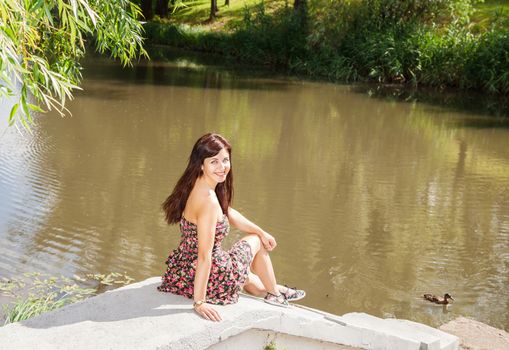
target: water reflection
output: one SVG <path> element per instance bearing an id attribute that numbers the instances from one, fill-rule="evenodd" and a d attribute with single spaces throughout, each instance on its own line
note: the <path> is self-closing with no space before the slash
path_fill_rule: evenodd
<path id="1" fill-rule="evenodd" d="M 51 115 L 39 120 L 34 135 L 22 137 L 13 129 L 0 142 L 0 275 L 5 276 L 33 270 L 65 274 L 120 271 L 139 279 L 163 273 L 165 256 L 178 243 L 178 228 L 165 226 L 159 208 L 184 167 L 192 144 L 198 136 L 209 131 L 218 131 L 230 139 L 234 147 L 233 162 L 236 184 L 235 207 L 277 236 L 280 246 L 273 257 L 279 276 L 285 282 L 308 290 L 305 304 L 336 313 L 363 311 L 378 315 L 407 318 L 436 325 L 460 315 L 471 316 L 498 327 L 509 328 L 508 284 L 509 204 L 509 166 L 508 129 L 504 127 L 467 127 L 469 120 L 483 120 L 486 116 L 415 102 L 401 102 L 358 92 L 360 87 L 297 81 L 205 65 L 189 59 L 165 62 L 145 62 L 132 69 L 123 69 L 99 59 L 88 61 L 83 90 L 70 105 L 74 117 L 62 119 Z M 429 305 L 419 298 L 424 292 L 451 293 L 458 302 L 446 310 Z M 229 242 L 241 236 L 234 230 Z"/>

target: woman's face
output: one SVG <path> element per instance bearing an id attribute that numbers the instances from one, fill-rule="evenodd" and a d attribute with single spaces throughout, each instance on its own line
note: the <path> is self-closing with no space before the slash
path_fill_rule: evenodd
<path id="1" fill-rule="evenodd" d="M 214 156 L 204 159 L 202 167 L 203 175 L 207 180 L 211 180 L 215 183 L 221 183 L 225 181 L 231 166 L 230 163 L 230 159 L 228 151 L 224 147 L 219 153 Z"/>

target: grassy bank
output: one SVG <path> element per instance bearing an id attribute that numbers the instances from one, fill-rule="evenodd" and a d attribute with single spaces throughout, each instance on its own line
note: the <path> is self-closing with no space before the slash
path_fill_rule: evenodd
<path id="1" fill-rule="evenodd" d="M 334 1 L 314 0 L 305 11 L 295 13 L 289 3 L 279 1 L 259 2 L 252 0 L 235 2 L 228 8 L 220 3 L 218 20 L 207 22 L 209 2 L 200 0 L 176 11 L 169 20 L 155 20 L 146 24 L 146 33 L 150 43 L 174 46 L 187 49 L 213 53 L 239 61 L 311 76 L 343 81 L 374 81 L 384 83 L 405 83 L 441 87 L 453 87 L 505 94 L 509 93 L 509 4 L 491 1 L 472 7 L 469 0 L 452 1 L 434 0 L 424 2 L 411 0 L 404 2 L 392 0 Z"/>
<path id="2" fill-rule="evenodd" d="M 132 282 L 132 278 L 124 274 L 114 272 L 109 274 L 87 274 L 85 278 L 75 275 L 73 279 L 62 276 L 52 276 L 42 273 L 32 272 L 11 279 L 5 278 L 0 279 L 0 295 L 7 297 L 11 301 L 3 305 L 0 311 L 0 320 L 7 324 L 22 321 L 76 302 L 81 301 L 100 292 L 104 291 L 106 287 L 117 285 L 126 285 Z M 82 283 L 94 286 L 94 288 L 85 288 Z"/>

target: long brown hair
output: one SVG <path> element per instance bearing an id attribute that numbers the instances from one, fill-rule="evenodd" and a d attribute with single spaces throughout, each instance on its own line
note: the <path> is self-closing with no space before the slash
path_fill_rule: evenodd
<path id="1" fill-rule="evenodd" d="M 166 220 L 168 224 L 179 223 L 189 196 L 197 179 L 203 175 L 202 166 L 205 158 L 212 157 L 216 155 L 224 148 L 228 151 L 231 164 L 231 146 L 225 138 L 218 134 L 208 133 L 199 138 L 193 147 L 188 164 L 182 176 L 181 176 L 172 192 L 162 205 Z M 228 208 L 233 198 L 233 178 L 232 169 L 230 169 L 224 182 L 217 184 L 215 191 L 221 207 L 224 214 L 227 214 Z"/>

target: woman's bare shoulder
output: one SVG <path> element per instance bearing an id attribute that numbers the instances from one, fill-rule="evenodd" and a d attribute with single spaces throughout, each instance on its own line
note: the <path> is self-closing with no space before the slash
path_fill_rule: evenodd
<path id="1" fill-rule="evenodd" d="M 219 203 L 216 196 L 211 193 L 204 192 L 200 193 L 192 193 L 189 197 L 186 207 L 185 211 L 187 216 L 190 216 L 187 218 L 196 222 L 199 217 L 207 216 L 211 215 L 215 215 L 220 207 Z"/>

